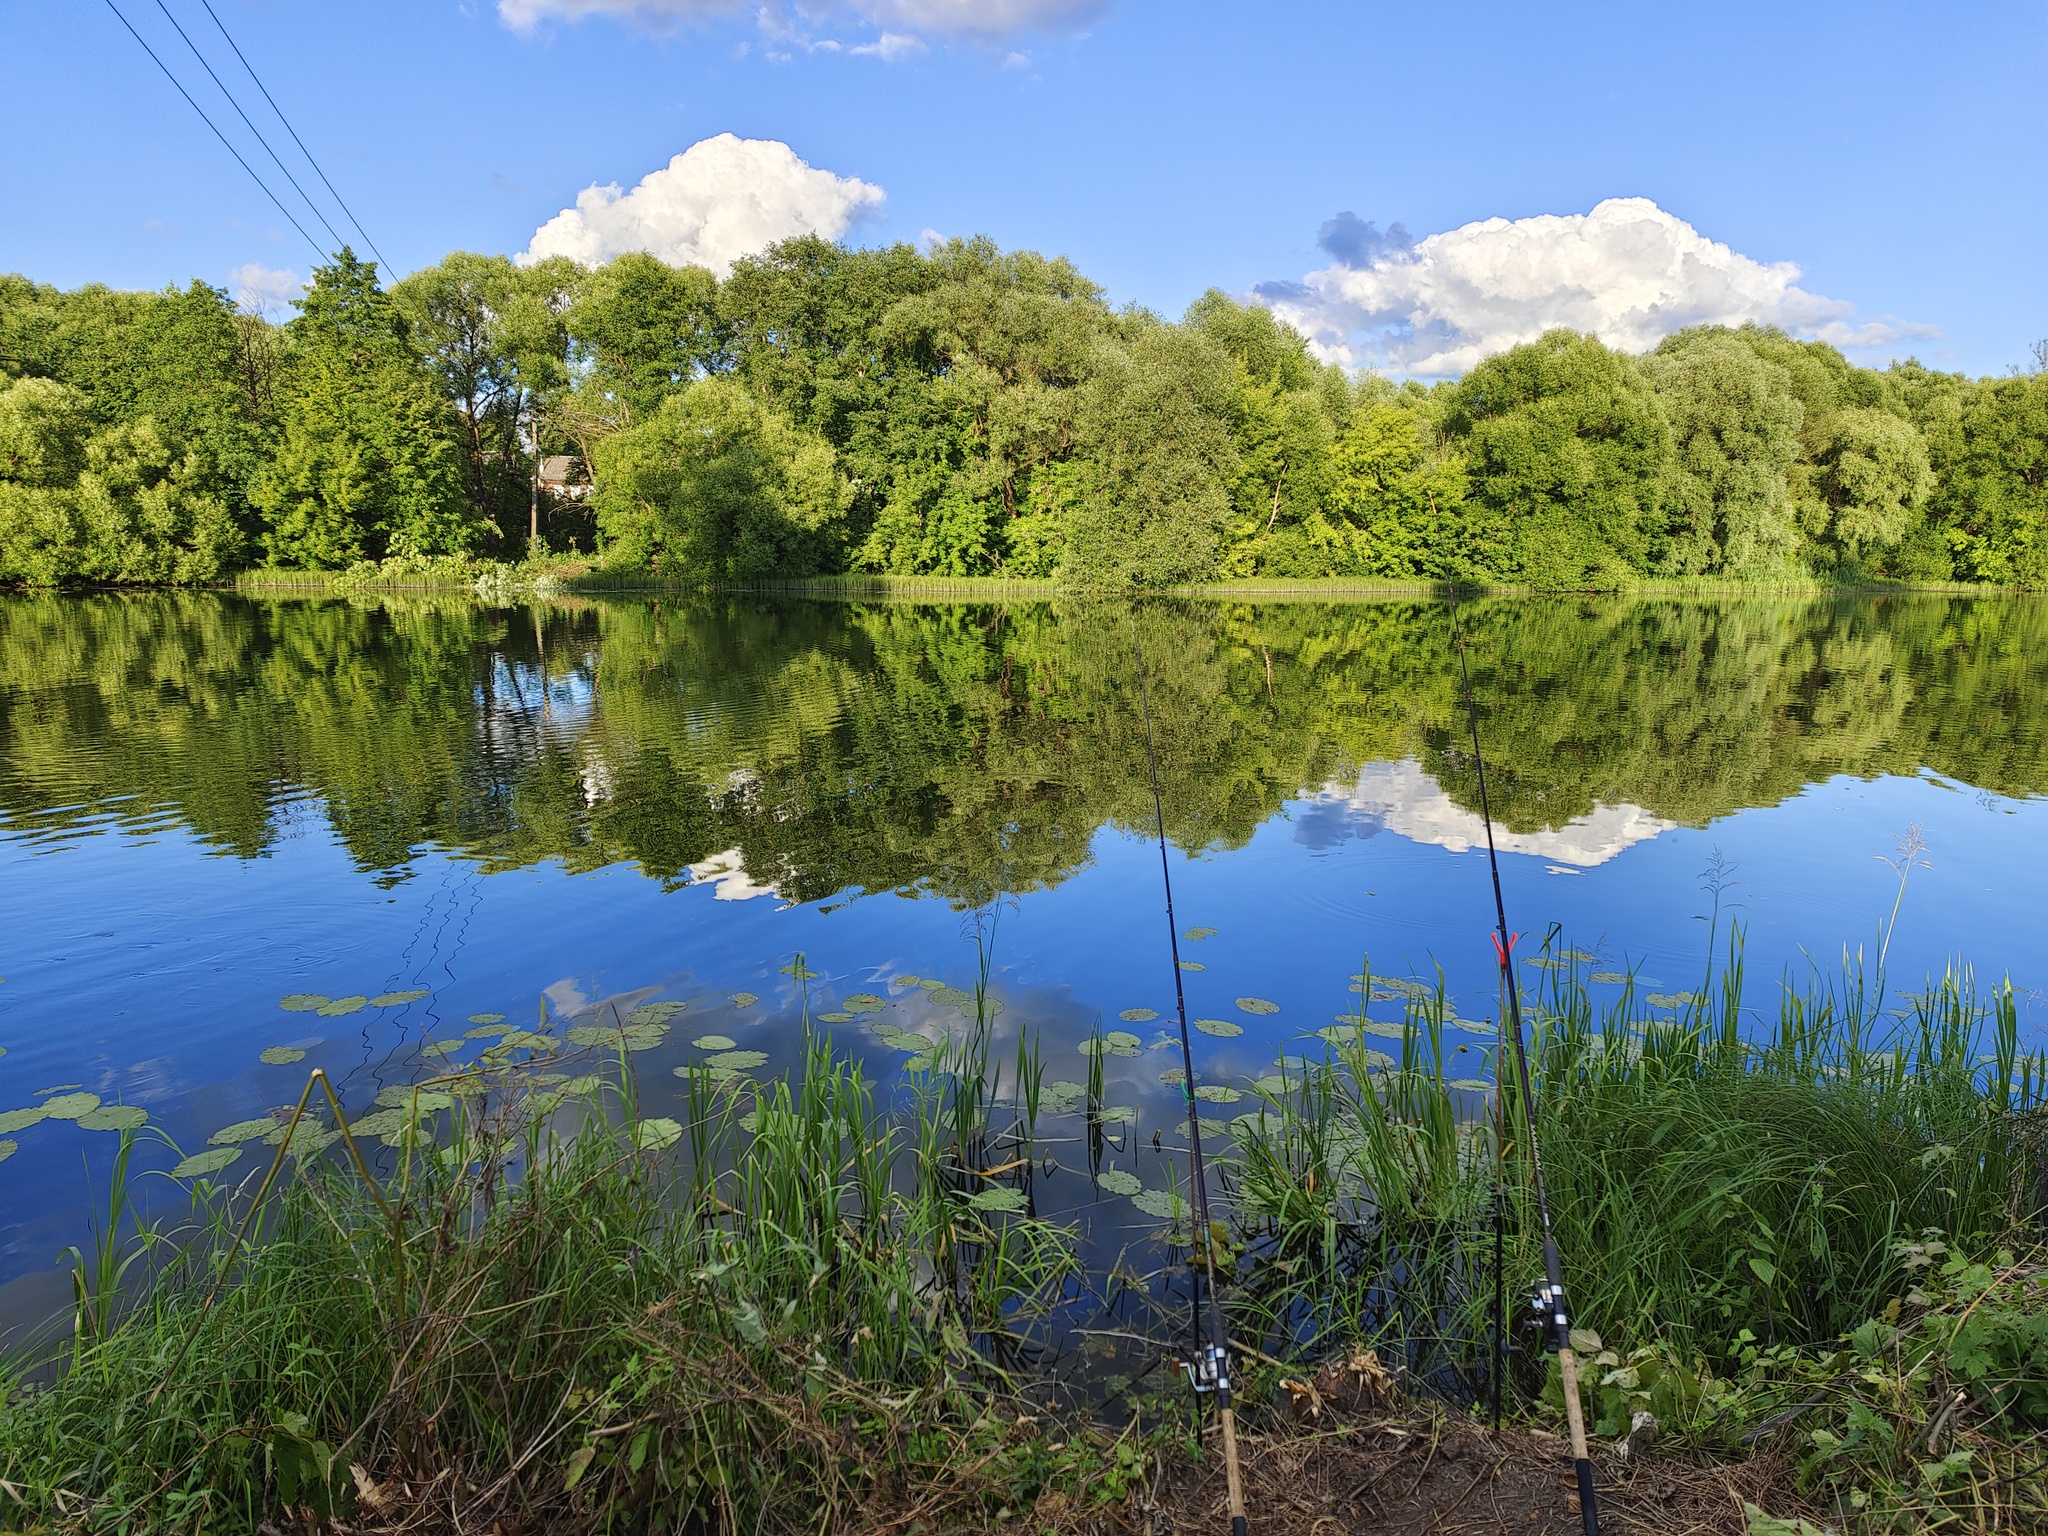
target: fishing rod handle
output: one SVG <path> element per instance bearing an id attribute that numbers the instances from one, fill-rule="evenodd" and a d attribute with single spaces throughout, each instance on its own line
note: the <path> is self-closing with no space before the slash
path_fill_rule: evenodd
<path id="1" fill-rule="evenodd" d="M 1219 1415 L 1224 1455 L 1232 1536 L 1246 1536 L 1247 1526 L 1233 1409 L 1224 1406 Z"/>
<path id="2" fill-rule="evenodd" d="M 1578 1375 L 1574 1351 L 1567 1345 L 1557 1350 L 1572 1453 L 1580 1498 L 1582 1521 L 1585 1536 L 1599 1536 L 1597 1506 L 1578 1387 Z"/>

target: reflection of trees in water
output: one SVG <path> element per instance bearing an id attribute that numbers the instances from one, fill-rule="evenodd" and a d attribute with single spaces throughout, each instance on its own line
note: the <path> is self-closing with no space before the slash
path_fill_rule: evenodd
<path id="1" fill-rule="evenodd" d="M 186 593 L 115 597 L 23 597 L 0 601 L 0 811 L 17 827 L 63 830 L 91 818 L 171 812 L 224 852 L 254 856 L 280 836 L 280 804 L 300 788 L 318 795 L 360 866 L 390 871 L 428 842 L 459 848 L 495 867 L 558 859 L 578 869 L 626 859 L 663 880 L 736 847 L 750 876 L 796 899 L 917 884 L 964 903 L 1059 881 L 1080 865 L 1099 826 L 1141 826 L 1149 816 L 1131 651 L 1134 628 L 1147 654 L 1170 834 L 1186 847 L 1239 845 L 1285 800 L 1377 760 L 1415 756 L 1462 806 L 1477 805 L 1440 603 L 863 606 L 719 596 L 496 610 L 434 599 L 265 600 Z M 1779 800 L 1826 774 L 1935 771 L 2009 795 L 2048 789 L 2048 745 L 2021 703 L 2044 697 L 2048 605 L 2013 599 L 1906 596 L 1855 600 L 1510 600 L 1468 605 L 1472 656 L 1499 813 L 1517 831 L 1559 825 L 1601 803 L 1631 803 L 1684 823 Z"/>

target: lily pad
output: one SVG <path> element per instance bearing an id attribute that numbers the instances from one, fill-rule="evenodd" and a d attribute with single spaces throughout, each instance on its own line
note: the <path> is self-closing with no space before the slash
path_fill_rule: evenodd
<path id="1" fill-rule="evenodd" d="M 1095 1119 L 1102 1124 L 1128 1124 L 1135 1123 L 1138 1117 L 1138 1109 L 1134 1106 L 1106 1105 L 1096 1112 Z"/>
<path id="2" fill-rule="evenodd" d="M 697 1049 L 709 1051 L 723 1051 L 732 1049 L 736 1043 L 731 1037 L 717 1034 L 708 1034 L 691 1041 L 692 1046 Z"/>
<path id="3" fill-rule="evenodd" d="M 101 1100 L 98 1095 L 88 1092 L 70 1092 L 50 1098 L 42 1106 L 44 1116 L 50 1119 L 76 1120 L 100 1106 Z"/>
<path id="4" fill-rule="evenodd" d="M 506 1017 L 501 1013 L 478 1013 L 467 1016 L 467 1022 L 477 1025 L 490 1025 L 503 1023 Z"/>
<path id="5" fill-rule="evenodd" d="M 1224 1038 L 1240 1037 L 1244 1032 L 1243 1027 L 1230 1021 L 1214 1019 L 1199 1019 L 1193 1022 L 1195 1029 L 1207 1035 Z"/>
<path id="6" fill-rule="evenodd" d="M 1690 992 L 1665 993 L 1649 994 L 1644 1000 L 1649 1006 L 1657 1008 L 1682 1008 L 1703 1000 L 1698 995 Z"/>
<path id="7" fill-rule="evenodd" d="M 1606 985 L 1619 985 L 1626 984 L 1630 979 L 1626 973 L 1615 971 L 1598 971 L 1591 974 L 1589 979 L 1592 983 Z"/>
<path id="8" fill-rule="evenodd" d="M 1279 1005 L 1269 1000 L 1255 997 L 1241 997 L 1235 1000 L 1236 1006 L 1241 1010 L 1254 1015 L 1270 1015 L 1279 1012 Z"/>
<path id="9" fill-rule="evenodd" d="M 929 992 L 945 989 L 945 981 L 934 978 L 921 978 L 916 982 L 919 987 Z"/>
<path id="10" fill-rule="evenodd" d="M 447 1092 L 401 1084 L 396 1084 L 385 1088 L 378 1095 L 375 1102 L 381 1107 L 397 1109 L 416 1108 L 421 1114 L 451 1108 L 454 1098 Z"/>
<path id="11" fill-rule="evenodd" d="M 1097 1182 L 1100 1187 L 1112 1194 L 1126 1196 L 1137 1194 L 1143 1187 L 1141 1180 L 1135 1175 L 1125 1170 L 1109 1169 L 1098 1175 Z"/>
<path id="12" fill-rule="evenodd" d="M 618 1041 L 624 1032 L 605 1025 L 585 1024 L 570 1027 L 566 1032 L 566 1038 L 570 1043 L 581 1046 L 594 1046 Z"/>
<path id="13" fill-rule="evenodd" d="M 857 993 L 846 998 L 843 1006 L 849 1011 L 858 1013 L 879 1011 L 887 1006 L 886 1001 L 877 995 L 866 993 Z"/>
<path id="14" fill-rule="evenodd" d="M 266 1136 L 276 1127 L 277 1122 L 267 1116 L 234 1123 L 215 1132 L 208 1138 L 209 1144 L 216 1147 L 232 1145 Z"/>
<path id="15" fill-rule="evenodd" d="M 1086 1099 L 1086 1090 L 1083 1085 L 1069 1081 L 1060 1080 L 1045 1083 L 1041 1091 L 1044 1102 L 1056 1113 L 1069 1112 Z"/>
<path id="16" fill-rule="evenodd" d="M 283 1065 L 295 1063 L 304 1059 L 306 1052 L 302 1049 L 286 1046 L 274 1046 L 259 1052 L 259 1060 L 265 1064 L 274 1065 Z"/>
<path id="17" fill-rule="evenodd" d="M 921 986 L 924 979 L 913 974 L 904 974 L 892 977 L 890 985 L 904 988 Z"/>
<path id="18" fill-rule="evenodd" d="M 99 1131 L 115 1131 L 137 1129 L 147 1122 L 148 1116 L 144 1107 L 130 1105 L 103 1105 L 79 1117 L 78 1124 L 85 1129 Z"/>
<path id="19" fill-rule="evenodd" d="M 484 1039 L 501 1037 L 512 1032 L 510 1027 L 500 1022 L 477 1026 L 464 1032 L 464 1039 Z M 573 1030 L 569 1033 L 574 1034 Z"/>
<path id="20" fill-rule="evenodd" d="M 370 1006 L 382 1008 L 402 1006 L 425 998 L 430 995 L 428 989 L 411 989 L 400 991 L 388 992 L 372 997 L 368 1001 Z"/>
<path id="21" fill-rule="evenodd" d="M 1185 931 L 1183 936 L 1190 941 L 1200 941 L 1215 935 L 1220 931 L 1212 927 L 1198 926 Z"/>
<path id="22" fill-rule="evenodd" d="M 1286 1091 L 1294 1083 L 1298 1083 L 1298 1078 L 1284 1077 L 1279 1074 L 1268 1074 L 1257 1079 L 1252 1083 L 1253 1090 L 1266 1095 L 1276 1095 Z"/>
<path id="23" fill-rule="evenodd" d="M 635 1133 L 635 1144 L 642 1150 L 659 1150 L 670 1145 L 680 1138 L 683 1129 L 677 1121 L 663 1116 L 640 1120 Z"/>
<path id="24" fill-rule="evenodd" d="M 0 1140 L 0 1162 L 4 1162 L 8 1158 L 15 1154 L 18 1149 L 18 1143 L 12 1140 Z"/>
<path id="25" fill-rule="evenodd" d="M 502 1037 L 495 1049 L 504 1050 L 522 1050 L 551 1053 L 558 1049 L 560 1042 L 550 1035 L 526 1030 L 515 1030 Z M 623 1033 L 629 1048 L 634 1049 L 646 1048 L 634 1043 L 637 1032 L 629 1030 Z"/>
<path id="26" fill-rule="evenodd" d="M 43 1106 L 0 1112 L 0 1133 L 9 1133 L 28 1128 L 46 1118 L 46 1112 Z"/>
<path id="27" fill-rule="evenodd" d="M 1133 1204 L 1140 1210 L 1159 1219 L 1177 1221 L 1186 1219 L 1189 1208 L 1185 1200 L 1173 1191 L 1148 1189 L 1140 1191 L 1131 1197 Z"/>
<path id="28" fill-rule="evenodd" d="M 1001 1185 L 994 1185 L 975 1193 L 967 1203 L 979 1211 L 1013 1212 L 1025 1209 L 1028 1203 L 1024 1192 L 1013 1187 Z"/>
<path id="29" fill-rule="evenodd" d="M 1492 1082 L 1482 1079 L 1463 1078 L 1448 1080 L 1446 1087 L 1467 1091 L 1490 1092 L 1494 1086 Z"/>
<path id="30" fill-rule="evenodd" d="M 237 1146 L 227 1146 L 187 1156 L 172 1168 L 171 1176 L 180 1179 L 211 1175 L 224 1169 L 237 1160 L 241 1154 L 241 1148 Z"/>
<path id="31" fill-rule="evenodd" d="M 744 1009 L 756 1005 L 759 1001 L 758 995 L 743 991 L 731 995 L 731 1001 L 735 1007 Z"/>
<path id="32" fill-rule="evenodd" d="M 912 1056 L 903 1063 L 902 1070 L 907 1073 L 916 1073 L 930 1071 L 933 1065 L 933 1059 L 930 1054 L 920 1053 Z"/>
<path id="33" fill-rule="evenodd" d="M 1177 963 L 1182 971 L 1199 972 L 1206 970 L 1206 964 L 1189 960 L 1182 960 Z"/>
<path id="34" fill-rule="evenodd" d="M 855 1016 L 851 1012 L 835 1011 L 820 1014 L 816 1016 L 819 1021 L 837 1024 L 852 1022 Z"/>
<path id="35" fill-rule="evenodd" d="M 764 1064 L 768 1059 L 767 1053 L 753 1050 L 728 1050 L 707 1057 L 705 1064 L 710 1067 L 734 1070 L 748 1070 Z"/>
<path id="36" fill-rule="evenodd" d="M 427 1041 L 421 1047 L 422 1054 L 446 1058 L 459 1053 L 463 1048 L 461 1041 Z"/>
<path id="37" fill-rule="evenodd" d="M 317 1011 L 325 1007 L 331 1000 L 324 994 L 302 994 L 290 994 L 280 1000 L 279 1007 L 287 1011 Z"/>
<path id="38" fill-rule="evenodd" d="M 349 997 L 334 999 L 323 1004 L 313 1011 L 323 1016 L 346 1016 L 360 1010 L 370 1002 L 366 995 L 354 995 Z"/>
<path id="39" fill-rule="evenodd" d="M 1236 1103 L 1244 1097 L 1243 1092 L 1225 1085 L 1199 1085 L 1195 1091 L 1195 1097 L 1199 1100 L 1216 1103 Z"/>
<path id="40" fill-rule="evenodd" d="M 1170 1086 L 1178 1086 L 1186 1082 L 1186 1074 L 1183 1068 L 1174 1068 L 1160 1072 L 1159 1081 L 1163 1084 Z"/>
<path id="41" fill-rule="evenodd" d="M 1154 1009 L 1143 1007 L 1137 1007 L 1120 1011 L 1119 1018 L 1127 1022 L 1148 1022 L 1159 1018 L 1159 1013 Z"/>
<path id="42" fill-rule="evenodd" d="M 642 1027 L 664 1025 L 676 1014 L 685 1011 L 686 1005 L 681 1001 L 663 1000 L 643 1004 L 633 1009 L 626 1017 L 625 1022 L 628 1027 Z"/>
<path id="43" fill-rule="evenodd" d="M 1486 1020 L 1477 1020 L 1452 1019 L 1446 1021 L 1449 1027 L 1471 1034 L 1489 1036 L 1495 1036 L 1498 1032 L 1494 1022 Z"/>

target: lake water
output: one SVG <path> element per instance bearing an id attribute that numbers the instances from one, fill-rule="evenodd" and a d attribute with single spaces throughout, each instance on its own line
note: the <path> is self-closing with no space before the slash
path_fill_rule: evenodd
<path id="1" fill-rule="evenodd" d="M 1180 1093 L 1159 1080 L 1174 1005 L 1132 643 L 1145 655 L 1180 923 L 1191 1016 L 1230 1021 L 1242 1034 L 1196 1037 L 1204 1081 L 1248 1079 L 1354 1003 L 1352 974 L 1443 977 L 1468 1015 L 1492 1013 L 1491 897 L 1446 605 L 1437 601 L 938 605 L 656 597 L 501 608 L 438 597 L 278 600 L 182 595 L 0 597 L 0 1114 L 79 1092 L 148 1112 L 137 1161 L 165 1170 L 219 1128 L 291 1102 L 315 1064 L 343 1083 L 352 1110 L 419 1071 L 421 1043 L 462 1036 L 477 1014 L 518 1022 L 680 1001 L 666 1045 L 634 1057 L 652 1113 L 713 1035 L 786 1066 L 797 1043 L 796 955 L 814 972 L 810 1004 L 885 1075 L 904 1061 L 880 1036 L 959 1013 L 907 975 L 972 985 L 978 912 L 1007 1025 L 1039 1028 L 1051 1078 L 1079 1078 L 1090 1027 L 1131 1031 L 1142 1049 L 1107 1062 L 1113 1094 L 1147 1126 L 1174 1122 Z M 2048 1019 L 2038 928 L 2048 836 L 2048 604 L 2022 598 L 1486 601 L 1465 606 L 1510 919 L 1527 936 L 1550 931 L 1654 992 L 1698 985 L 1719 886 L 1718 932 L 1746 924 L 1751 1005 L 1768 1010 L 1780 979 L 1883 942 L 1909 828 L 1922 840 L 1891 932 L 1887 971 L 1899 991 L 1959 960 L 2023 988 L 2022 1029 L 2037 1044 Z M 89 1116 L 1 1129 L 0 1316 L 64 1292 L 57 1260 L 103 1197 L 116 1138 Z M 327 1015 L 279 1007 L 292 994 L 339 999 L 425 995 Z M 143 1198 L 169 1209 L 176 1187 L 145 1179 Z M 885 1006 L 848 1017 L 839 1003 L 866 992 Z"/>

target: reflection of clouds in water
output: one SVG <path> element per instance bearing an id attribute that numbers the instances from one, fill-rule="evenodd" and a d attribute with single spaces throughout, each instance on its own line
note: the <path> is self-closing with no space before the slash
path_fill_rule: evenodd
<path id="1" fill-rule="evenodd" d="M 720 901 L 741 901 L 764 895 L 778 894 L 774 883 L 757 883 L 745 869 L 742 850 L 734 848 L 686 867 L 693 883 L 713 882 L 714 899 Z"/>
<path id="2" fill-rule="evenodd" d="M 1368 837 L 1385 828 L 1413 841 L 1461 852 L 1485 846 L 1485 825 L 1480 815 L 1459 805 L 1414 759 L 1368 764 L 1354 785 L 1327 784 L 1297 817 L 1296 841 L 1317 849 L 1333 846 L 1347 836 Z M 1495 825 L 1495 844 L 1501 852 L 1535 855 L 1560 865 L 1587 868 L 1603 864 L 1635 843 L 1652 839 L 1677 825 L 1638 806 L 1597 804 L 1589 814 L 1573 818 L 1562 827 L 1521 834 Z"/>

